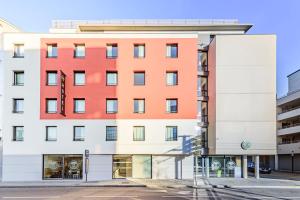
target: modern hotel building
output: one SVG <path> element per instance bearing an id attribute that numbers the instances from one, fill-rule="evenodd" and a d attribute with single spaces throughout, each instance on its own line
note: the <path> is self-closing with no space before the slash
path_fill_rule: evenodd
<path id="1" fill-rule="evenodd" d="M 54 21 L 49 33 L 32 33 L 24 32 L 5 21 L 0 20 L 0 83 L 1 104 L 2 164 L 2 181 L 36 181 L 52 179 L 83 179 L 87 170 L 87 180 L 101 180 L 119 178 L 192 179 L 195 165 L 201 175 L 213 177 L 247 177 L 247 156 L 255 156 L 258 164 L 261 156 L 276 155 L 276 35 L 246 35 L 252 25 L 239 23 L 235 20 L 152 20 Z"/>

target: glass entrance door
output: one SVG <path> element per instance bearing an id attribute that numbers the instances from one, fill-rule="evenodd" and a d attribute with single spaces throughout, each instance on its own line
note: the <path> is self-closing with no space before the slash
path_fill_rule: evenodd
<path id="1" fill-rule="evenodd" d="M 114 155 L 113 158 L 113 178 L 125 178 L 132 177 L 132 156 L 130 155 Z"/>

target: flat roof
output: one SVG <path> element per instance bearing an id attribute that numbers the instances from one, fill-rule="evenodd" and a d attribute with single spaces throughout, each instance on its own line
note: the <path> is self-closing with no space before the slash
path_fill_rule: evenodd
<path id="1" fill-rule="evenodd" d="M 133 19 L 128 20 L 124 19 L 125 20 L 98 20 L 94 21 L 74 20 L 52 20 L 52 28 L 57 29 L 77 29 L 83 32 L 113 31 L 225 31 L 242 31 L 247 32 L 252 26 L 252 24 L 240 24 L 238 20 L 234 19 L 230 20 L 226 19 Z"/>
<path id="2" fill-rule="evenodd" d="M 294 74 L 300 72 L 300 69 L 297 70 L 286 76 L 289 77 Z"/>

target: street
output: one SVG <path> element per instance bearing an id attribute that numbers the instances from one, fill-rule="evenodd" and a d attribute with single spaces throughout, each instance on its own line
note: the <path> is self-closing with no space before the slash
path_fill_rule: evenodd
<path id="1" fill-rule="evenodd" d="M 206 189 L 178 188 L 166 188 L 120 187 L 50 187 L 48 188 L 0 188 L 0 198 L 3 199 L 70 199 L 85 199 L 89 200 L 96 199 L 132 199 L 136 200 L 141 199 L 155 200 L 158 199 L 300 199 L 300 189 L 234 189 L 227 188 L 219 189 L 220 188 Z"/>

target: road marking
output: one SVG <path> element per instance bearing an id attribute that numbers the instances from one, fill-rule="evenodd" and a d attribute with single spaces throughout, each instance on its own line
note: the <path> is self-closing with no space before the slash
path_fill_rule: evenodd
<path id="1" fill-rule="evenodd" d="M 136 198 L 139 196 L 82 196 L 82 198 Z"/>
<path id="2" fill-rule="evenodd" d="M 264 188 L 267 189 L 300 189 L 300 186 L 232 186 L 229 188 L 251 188 L 249 189 L 253 188 L 264 189 Z"/>
<path id="3" fill-rule="evenodd" d="M 219 197 L 228 197 L 232 196 L 230 194 L 228 195 L 221 195 L 217 194 L 219 195 L 213 196 L 215 195 L 189 195 L 191 196 L 183 195 L 185 196 L 181 195 L 179 195 L 161 196 L 164 198 L 196 198 L 194 197 L 201 198 L 209 198 L 216 197 L 216 196 Z M 257 196 L 245 195 L 241 195 L 240 198 L 248 198 L 265 199 L 300 199 L 300 197 L 276 197 L 278 196 L 271 197 Z"/>
<path id="4" fill-rule="evenodd" d="M 0 198 L 7 199 L 57 199 L 61 197 L 59 196 L 4 196 Z"/>

